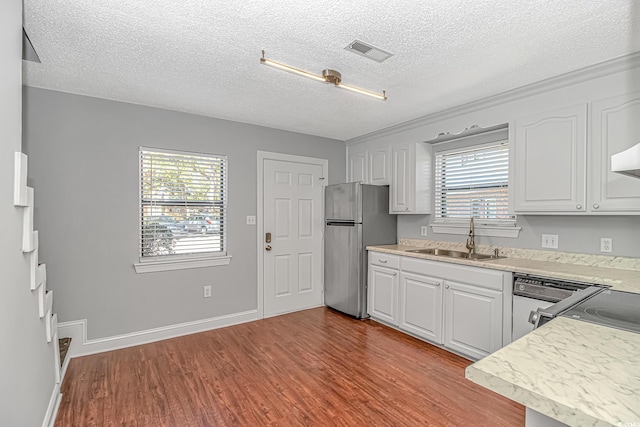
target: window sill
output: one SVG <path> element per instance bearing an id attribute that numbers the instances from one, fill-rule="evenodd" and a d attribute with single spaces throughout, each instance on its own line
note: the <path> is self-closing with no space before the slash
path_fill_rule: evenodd
<path id="1" fill-rule="evenodd" d="M 186 269 L 208 267 L 221 266 L 230 264 L 231 256 L 218 256 L 220 257 L 182 259 L 153 261 L 149 261 L 134 263 L 135 270 L 137 274 L 164 271 L 179 270 Z"/>
<path id="2" fill-rule="evenodd" d="M 512 226 L 505 226 L 487 225 L 475 224 L 474 231 L 475 236 L 499 237 L 510 238 L 517 238 L 522 228 L 514 225 Z M 433 233 L 464 235 L 469 235 L 469 223 L 433 223 L 429 225 L 432 229 Z"/>

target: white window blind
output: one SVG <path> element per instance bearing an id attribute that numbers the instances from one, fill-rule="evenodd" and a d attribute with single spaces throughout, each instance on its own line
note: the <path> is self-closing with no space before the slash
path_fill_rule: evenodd
<path id="1" fill-rule="evenodd" d="M 227 170 L 227 158 L 223 156 L 178 152 L 158 149 L 140 148 L 140 259 L 153 259 L 179 256 L 183 257 L 225 254 L 227 191 L 226 193 Z"/>
<path id="2" fill-rule="evenodd" d="M 466 219 L 470 218 L 502 221 L 506 220 L 513 221 L 514 217 L 508 213 L 508 196 L 509 160 L 508 145 L 506 141 L 479 146 L 471 147 L 437 153 L 435 157 L 435 221 L 445 221 L 451 219 Z"/>

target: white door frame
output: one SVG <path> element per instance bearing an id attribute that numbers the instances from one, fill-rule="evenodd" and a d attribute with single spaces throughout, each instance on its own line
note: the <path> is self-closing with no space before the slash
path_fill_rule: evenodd
<path id="1" fill-rule="evenodd" d="M 319 158 L 308 157 L 272 152 L 258 151 L 257 154 L 257 250 L 257 318 L 260 319 L 264 318 L 264 262 L 263 255 L 264 243 L 263 200 L 263 186 L 264 160 L 277 160 L 290 162 L 303 163 L 322 166 L 324 180 L 323 186 L 328 185 L 328 160 Z M 321 271 L 324 272 L 324 254 L 322 254 L 321 263 Z M 322 197 L 322 211 L 324 214 L 324 191 Z"/>

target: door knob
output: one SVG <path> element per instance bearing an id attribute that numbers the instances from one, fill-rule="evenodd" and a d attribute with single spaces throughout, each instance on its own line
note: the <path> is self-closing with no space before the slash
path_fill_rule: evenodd
<path id="1" fill-rule="evenodd" d="M 271 251 L 272 249 L 271 245 L 266 245 L 265 250 L 267 251 Z"/>

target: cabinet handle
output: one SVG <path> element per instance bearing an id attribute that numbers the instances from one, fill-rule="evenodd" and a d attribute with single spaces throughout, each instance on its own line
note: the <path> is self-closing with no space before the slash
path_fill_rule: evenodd
<path id="1" fill-rule="evenodd" d="M 595 209 L 599 209 L 599 204 L 594 204 L 593 207 Z"/>
<path id="2" fill-rule="evenodd" d="M 407 207 L 405 207 L 405 211 L 408 211 L 410 209 Z"/>
<path id="3" fill-rule="evenodd" d="M 447 284 L 446 286 L 445 284 L 445 288 L 448 289 L 451 287 Z"/>
<path id="4" fill-rule="evenodd" d="M 576 209 L 580 210 L 581 208 L 582 210 L 582 205 L 581 204 L 577 204 L 576 207 Z"/>
<path id="5" fill-rule="evenodd" d="M 387 260 L 385 260 L 379 259 L 379 262 L 382 263 L 387 263 Z"/>
<path id="6" fill-rule="evenodd" d="M 393 276 L 396 276 L 397 274 L 397 272 L 395 272 L 394 271 Z"/>
<path id="7" fill-rule="evenodd" d="M 441 283 L 440 282 L 436 282 L 435 285 L 435 286 L 439 286 L 437 287 L 441 286 Z"/>

